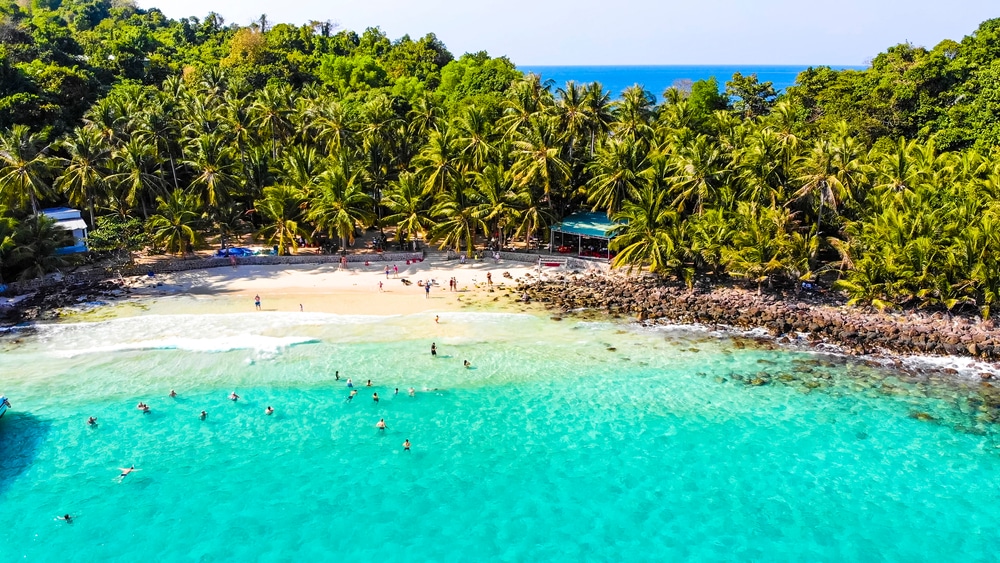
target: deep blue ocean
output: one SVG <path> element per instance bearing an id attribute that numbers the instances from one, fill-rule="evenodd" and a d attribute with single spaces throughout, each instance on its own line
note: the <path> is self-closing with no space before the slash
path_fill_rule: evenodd
<path id="1" fill-rule="evenodd" d="M 772 82 L 775 89 L 780 91 L 794 84 L 798 74 L 810 67 L 798 65 L 669 65 L 667 66 L 519 66 L 519 71 L 537 73 L 544 79 L 554 81 L 553 88 L 563 87 L 570 80 L 580 83 L 599 82 L 616 97 L 625 89 L 636 84 L 642 85 L 660 100 L 665 89 L 687 80 L 694 81 L 716 77 L 721 91 L 726 83 L 736 71 L 746 75 L 756 73 L 759 80 Z M 832 68 L 861 70 L 868 67 L 832 65 Z"/>

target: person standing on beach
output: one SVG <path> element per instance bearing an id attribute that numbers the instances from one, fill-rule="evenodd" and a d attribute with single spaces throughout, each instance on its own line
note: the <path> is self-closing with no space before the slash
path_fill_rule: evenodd
<path id="1" fill-rule="evenodd" d="M 254 301 L 256 310 L 261 310 L 261 299 L 259 295 L 260 294 L 256 295 L 255 296 Z"/>
<path id="2" fill-rule="evenodd" d="M 393 267 L 393 274 L 394 278 L 397 277 L 398 277 L 398 266 L 394 264 Z"/>
<path id="3" fill-rule="evenodd" d="M 386 265 L 384 269 L 386 279 L 389 279 L 390 269 L 388 265 Z"/>
<path id="4" fill-rule="evenodd" d="M 425 299 L 429 299 L 430 287 L 431 284 L 429 282 L 425 284 Z"/>
<path id="5" fill-rule="evenodd" d="M 379 292 L 383 292 L 383 282 L 381 281 L 379 281 L 379 286 L 378 284 Z"/>
<path id="6" fill-rule="evenodd" d="M 492 277 L 490 272 L 487 272 L 486 276 L 487 282 L 487 287 L 491 289 L 493 285 L 492 281 Z"/>

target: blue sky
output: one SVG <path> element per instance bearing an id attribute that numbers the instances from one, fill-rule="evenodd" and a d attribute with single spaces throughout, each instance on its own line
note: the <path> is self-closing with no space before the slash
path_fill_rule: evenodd
<path id="1" fill-rule="evenodd" d="M 906 41 L 929 48 L 946 38 L 958 40 L 973 31 L 982 20 L 1000 16 L 1000 4 L 993 0 L 835 0 L 823 3 L 806 0 L 573 0 L 282 0 L 137 0 L 142 8 L 157 7 L 170 17 L 203 16 L 213 10 L 230 22 L 245 25 L 266 13 L 270 21 L 300 24 L 313 20 L 332 20 L 342 28 L 360 31 L 376 25 L 394 39 L 406 34 L 417 37 L 433 31 L 455 55 L 484 49 L 494 56 L 505 55 L 518 65 L 621 64 L 748 64 L 861 65 L 889 46 Z"/>

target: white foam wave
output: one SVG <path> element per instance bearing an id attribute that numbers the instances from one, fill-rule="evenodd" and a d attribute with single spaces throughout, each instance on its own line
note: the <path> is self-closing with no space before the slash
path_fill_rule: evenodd
<path id="1" fill-rule="evenodd" d="M 255 335 L 243 335 L 207 339 L 201 338 L 171 338 L 125 342 L 111 345 L 65 350 L 53 351 L 54 355 L 60 357 L 72 357 L 81 355 L 129 351 L 154 350 L 180 350 L 198 352 L 224 352 L 236 350 L 253 350 L 261 354 L 275 354 L 283 349 L 296 345 L 319 342 L 318 339 L 306 337 L 271 337 Z"/>

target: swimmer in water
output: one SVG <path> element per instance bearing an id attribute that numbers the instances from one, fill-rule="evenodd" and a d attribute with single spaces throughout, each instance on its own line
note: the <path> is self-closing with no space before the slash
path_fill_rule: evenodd
<path id="1" fill-rule="evenodd" d="M 335 380 L 338 381 L 340 380 L 339 375 L 339 370 L 335 372 Z"/>
<path id="2" fill-rule="evenodd" d="M 372 387 L 372 381 L 369 379 L 367 382 L 366 386 L 368 387 Z"/>
<path id="3" fill-rule="evenodd" d="M 437 354 L 436 344 L 434 343 L 432 343 L 431 350 L 431 354 L 432 356 L 436 356 Z"/>
<path id="4" fill-rule="evenodd" d="M 174 398 L 178 395 L 177 394 L 172 388 L 168 396 L 172 398 Z"/>
<path id="5" fill-rule="evenodd" d="M 380 420 L 376 425 L 376 427 L 380 430 L 384 431 L 387 427 L 384 421 L 384 419 L 380 419 Z"/>
<path id="6" fill-rule="evenodd" d="M 412 387 L 410 387 L 408 391 L 409 396 L 414 397 L 415 395 L 415 389 Z"/>
<path id="7" fill-rule="evenodd" d="M 271 406 L 268 406 L 265 411 L 266 416 L 267 415 L 269 415 L 273 414 L 274 410 Z"/>
<path id="8" fill-rule="evenodd" d="M 139 402 L 139 403 L 136 408 L 142 411 L 145 414 L 149 414 L 150 410 L 149 406 L 143 402 Z"/>
<path id="9" fill-rule="evenodd" d="M 122 472 L 119 476 L 119 483 L 127 476 L 132 472 L 138 471 L 133 464 L 128 468 L 119 468 Z"/>
<path id="10" fill-rule="evenodd" d="M 398 395 L 399 389 L 397 388 L 395 388 L 395 390 L 394 394 L 397 395 Z"/>
<path id="11" fill-rule="evenodd" d="M 236 401 L 241 397 L 239 396 L 235 391 L 230 394 L 229 399 L 235 402 Z"/>
<path id="12" fill-rule="evenodd" d="M 348 388 L 353 388 L 353 383 L 351 378 L 348 378 L 346 384 Z"/>
<path id="13" fill-rule="evenodd" d="M 207 412 L 203 410 L 200 414 L 200 418 L 201 420 L 205 420 L 207 416 Z"/>
<path id="14" fill-rule="evenodd" d="M 464 367 L 468 369 L 469 368 L 471 368 L 471 364 L 468 360 L 464 360 Z"/>
<path id="15" fill-rule="evenodd" d="M 352 401 L 356 394 L 357 394 L 357 390 L 352 390 L 349 395 L 347 399 L 348 402 Z"/>
<path id="16" fill-rule="evenodd" d="M 92 426 L 96 426 L 97 424 L 97 418 L 92 416 L 88 418 L 87 423 L 88 425 Z"/>
<path id="17" fill-rule="evenodd" d="M 410 451 L 411 444 L 409 440 L 407 439 L 406 439 L 403 444 L 403 447 L 404 451 Z"/>
<path id="18" fill-rule="evenodd" d="M 67 523 L 72 523 L 72 517 L 68 514 L 64 514 L 66 515 L 56 517 L 57 520 L 62 520 L 66 522 Z"/>
<path id="19" fill-rule="evenodd" d="M 378 393 L 376 392 L 374 393 L 373 394 L 373 400 L 376 405 L 379 401 Z"/>

